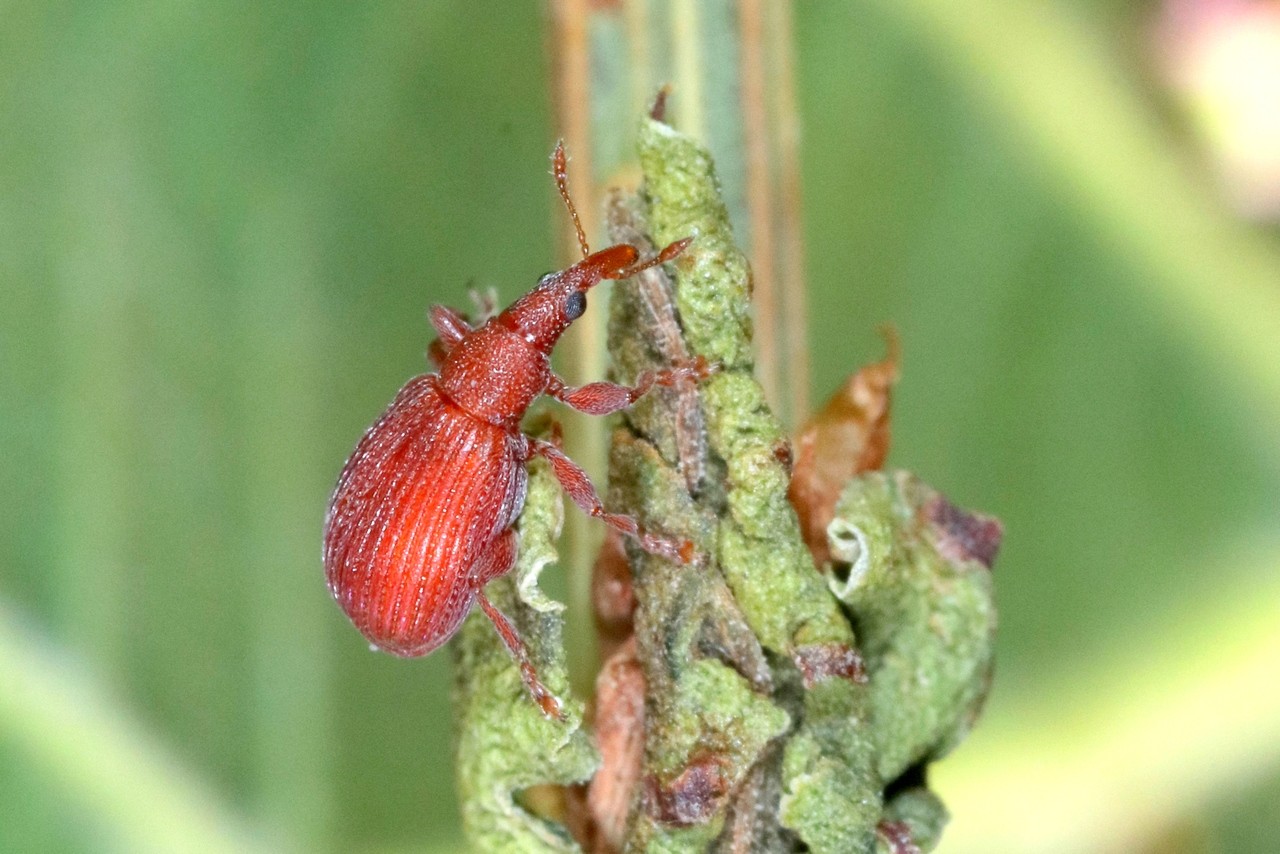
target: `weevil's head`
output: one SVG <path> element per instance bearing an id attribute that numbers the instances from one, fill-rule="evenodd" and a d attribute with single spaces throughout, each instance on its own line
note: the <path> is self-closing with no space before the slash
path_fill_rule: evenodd
<path id="1" fill-rule="evenodd" d="M 692 238 L 686 238 L 669 245 L 650 259 L 639 261 L 639 249 L 629 244 L 617 244 L 588 255 L 584 259 L 564 270 L 542 276 L 536 287 L 507 308 L 498 318 L 498 322 L 515 332 L 543 352 L 549 354 L 559 338 L 573 321 L 582 316 L 587 306 L 587 292 L 601 281 L 626 279 L 644 270 L 673 259 L 690 244 Z"/>

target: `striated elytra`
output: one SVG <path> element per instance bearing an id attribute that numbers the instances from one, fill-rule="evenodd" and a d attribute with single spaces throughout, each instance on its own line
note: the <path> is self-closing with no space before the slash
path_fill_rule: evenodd
<path id="1" fill-rule="evenodd" d="M 642 530 L 632 517 L 606 512 L 584 471 L 561 452 L 557 444 L 523 434 L 519 421 L 534 399 L 545 393 L 583 412 L 602 416 L 626 408 L 652 387 L 705 377 L 714 369 L 701 359 L 640 375 L 634 387 L 598 382 L 575 388 L 566 386 L 550 368 L 550 353 L 562 333 L 586 310 L 586 292 L 604 279 L 620 280 L 677 257 L 691 239 L 678 240 L 643 262 L 636 247 L 621 243 L 591 254 L 567 190 L 563 145 L 557 145 L 552 159 L 557 186 L 576 227 L 584 259 L 565 270 L 543 276 L 534 289 L 474 329 L 463 315 L 439 305 L 431 310 L 431 321 L 439 336 L 429 352 L 439 371 L 412 378 L 363 436 L 342 471 L 330 501 L 324 525 L 324 563 L 330 591 L 356 627 L 377 647 L 402 657 L 422 656 L 449 640 L 477 600 L 519 665 L 526 687 L 547 716 L 562 717 L 560 701 L 542 684 L 512 623 L 483 594 L 485 583 L 509 571 L 515 563 L 517 540 L 513 525 L 524 504 L 527 484 L 526 464 L 535 456 L 543 457 L 571 499 L 586 512 L 636 539 L 646 550 L 686 564 L 694 557 L 693 543 Z"/>

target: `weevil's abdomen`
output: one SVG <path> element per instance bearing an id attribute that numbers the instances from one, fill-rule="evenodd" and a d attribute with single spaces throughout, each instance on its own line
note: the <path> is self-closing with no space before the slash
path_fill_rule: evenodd
<path id="1" fill-rule="evenodd" d="M 439 646 L 459 628 L 484 580 L 476 576 L 523 504 L 527 476 L 519 455 L 520 437 L 467 415 L 439 394 L 435 375 L 423 375 L 408 382 L 379 420 L 367 431 L 344 468 L 329 506 L 325 527 L 324 560 L 330 590 L 355 625 L 376 646 L 400 656 L 422 656 Z"/>

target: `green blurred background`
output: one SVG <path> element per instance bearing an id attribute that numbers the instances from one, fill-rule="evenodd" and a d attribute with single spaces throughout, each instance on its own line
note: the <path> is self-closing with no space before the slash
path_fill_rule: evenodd
<path id="1" fill-rule="evenodd" d="M 0 755 L 0 851 L 231 850 L 460 851 L 451 785 L 447 655 L 411 662 L 370 654 L 324 590 L 319 531 L 328 489 L 357 436 L 423 362 L 430 302 L 465 305 L 468 287 L 495 285 L 505 303 L 554 265 L 557 216 L 545 161 L 554 137 L 545 13 L 534 3 L 39 2 L 8 2 L 0 32 Z M 1239 219 L 1219 196 L 1196 137 L 1150 68 L 1151 3 L 916 0 L 814 0 L 795 7 L 815 396 L 825 396 L 853 366 L 880 357 L 877 323 L 895 322 L 905 344 L 890 463 L 914 470 L 962 504 L 1000 515 L 1008 532 L 996 569 L 1002 621 L 998 678 L 984 724 L 935 778 L 958 817 L 941 851 L 1258 851 L 1280 846 L 1280 658 L 1280 467 L 1280 236 Z"/>

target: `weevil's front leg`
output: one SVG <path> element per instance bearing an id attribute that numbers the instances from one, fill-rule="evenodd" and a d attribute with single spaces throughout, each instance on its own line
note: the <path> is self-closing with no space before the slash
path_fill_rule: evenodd
<path id="1" fill-rule="evenodd" d="M 647 531 L 631 516 L 607 512 L 586 472 L 569 458 L 555 444 L 539 439 L 529 439 L 529 453 L 545 458 L 550 464 L 554 475 L 573 502 L 585 512 L 624 534 L 634 537 L 645 551 L 684 564 L 692 563 L 697 552 L 691 540 L 663 536 Z"/>
<path id="2" fill-rule="evenodd" d="M 510 620 L 496 608 L 482 591 L 478 596 L 481 607 L 493 624 L 499 636 L 510 652 L 519 667 L 522 679 L 527 689 L 546 716 L 564 721 L 565 716 L 561 702 L 541 681 L 532 662 L 527 648 Z"/>
<path id="3" fill-rule="evenodd" d="M 462 313 L 444 305 L 435 305 L 430 308 L 429 316 L 431 324 L 438 333 L 438 338 L 429 345 L 428 357 L 436 367 L 440 367 L 450 350 L 474 330 Z"/>
<path id="4" fill-rule="evenodd" d="M 497 292 L 493 287 L 488 287 L 483 292 L 472 288 L 469 293 L 469 297 L 476 308 L 476 320 L 474 326 L 477 328 L 496 316 L 499 310 Z"/>
<path id="5" fill-rule="evenodd" d="M 694 359 L 667 369 L 643 372 L 639 375 L 635 386 L 626 386 L 608 382 L 595 382 L 579 387 L 567 387 L 559 377 L 553 377 L 547 390 L 548 394 L 575 409 L 591 415 L 607 415 L 625 409 L 655 386 L 673 386 L 684 380 L 697 380 L 706 378 L 717 371 L 718 367 L 710 363 L 701 355 Z"/>

